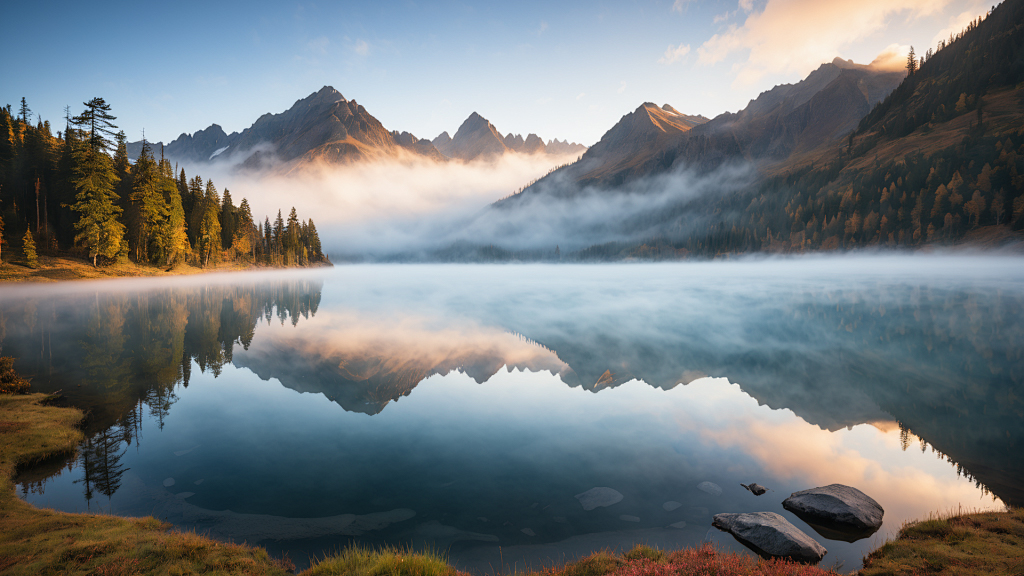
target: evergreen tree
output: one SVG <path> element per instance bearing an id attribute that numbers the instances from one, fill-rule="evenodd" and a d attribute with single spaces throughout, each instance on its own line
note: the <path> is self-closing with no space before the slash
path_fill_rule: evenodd
<path id="1" fill-rule="evenodd" d="M 116 190 L 119 197 L 118 205 L 123 208 L 127 207 L 132 188 L 132 180 L 130 175 L 131 169 L 131 165 L 128 157 L 126 143 L 126 137 L 123 131 L 119 131 L 116 135 L 116 146 L 113 161 L 113 165 L 119 179 L 119 183 Z"/>
<path id="2" fill-rule="evenodd" d="M 21 101 L 19 115 L 21 119 L 22 124 L 27 126 L 29 123 L 29 118 L 31 111 L 26 102 L 26 98 L 22 96 Z"/>
<path id="3" fill-rule="evenodd" d="M 233 204 L 229 189 L 225 189 L 222 201 L 220 219 L 222 231 L 221 230 L 222 237 L 221 244 L 226 249 L 230 249 L 232 246 L 237 226 L 236 221 L 236 209 Z"/>
<path id="4" fill-rule="evenodd" d="M 221 228 L 219 219 L 220 205 L 220 199 L 212 180 L 207 180 L 206 192 L 203 202 L 199 227 L 197 250 L 202 266 L 207 267 L 212 259 L 215 262 L 219 260 L 219 254 L 222 249 L 221 240 Z"/>
<path id="5" fill-rule="evenodd" d="M 27 229 L 23 238 L 23 250 L 26 262 L 29 267 L 34 268 L 38 268 L 38 260 L 35 242 L 30 229 Z"/>
<path id="6" fill-rule="evenodd" d="M 143 263 L 151 260 L 151 243 L 155 231 L 169 214 L 163 196 L 158 189 L 158 170 L 148 144 L 144 139 L 142 149 L 134 167 L 129 207 L 130 246 L 137 262 Z"/>
<path id="7" fill-rule="evenodd" d="M 917 71 L 918 67 L 918 63 L 915 54 L 913 46 L 911 46 L 909 52 L 906 67 L 908 71 L 908 76 L 913 75 Z"/>
<path id="8" fill-rule="evenodd" d="M 76 203 L 70 207 L 81 216 L 74 226 L 76 231 L 75 242 L 87 247 L 95 267 L 99 256 L 112 260 L 121 249 L 125 228 L 119 220 L 122 210 L 115 203 L 117 198 L 114 188 L 118 180 L 109 156 L 85 143 L 79 143 L 75 141 L 75 175 Z"/>
<path id="9" fill-rule="evenodd" d="M 190 255 L 191 249 L 186 230 L 185 215 L 179 190 L 179 183 L 175 181 L 170 164 L 167 160 L 162 160 L 158 170 L 157 183 L 157 189 L 165 208 L 165 217 L 160 221 L 155 234 L 155 260 L 169 267 L 177 261 Z"/>
<path id="10" fill-rule="evenodd" d="M 256 229 L 247 199 L 243 198 L 239 206 L 237 214 L 237 228 L 233 236 L 232 246 L 237 250 L 239 254 L 244 254 L 251 258 L 251 261 L 255 261 L 256 240 Z"/>
<path id="11" fill-rule="evenodd" d="M 117 127 L 111 122 L 117 118 L 109 114 L 110 106 L 101 98 L 96 97 L 85 103 L 86 109 L 82 114 L 73 118 L 72 122 L 86 132 L 89 146 L 93 151 L 105 152 L 112 146 L 109 137 L 114 136 L 113 130 Z"/>

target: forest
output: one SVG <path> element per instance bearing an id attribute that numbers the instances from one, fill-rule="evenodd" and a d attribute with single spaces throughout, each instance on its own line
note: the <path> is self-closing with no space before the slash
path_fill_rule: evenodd
<path id="1" fill-rule="evenodd" d="M 109 105 L 100 97 L 88 101 L 81 115 L 73 116 L 66 109 L 64 130 L 53 136 L 50 122 L 34 116 L 24 97 L 17 112 L 10 105 L 0 108 L 0 258 L 33 267 L 39 266 L 39 254 L 85 258 L 95 266 L 125 261 L 170 268 L 183 263 L 205 268 L 226 262 L 278 267 L 329 264 L 312 219 L 301 221 L 293 207 L 286 219 L 279 210 L 273 224 L 269 217 L 256 221 L 245 197 L 236 206 L 228 189 L 219 192 L 213 181 L 194 174 L 191 178 L 146 144 L 137 158 L 128 158 L 125 133 L 118 131 Z"/>

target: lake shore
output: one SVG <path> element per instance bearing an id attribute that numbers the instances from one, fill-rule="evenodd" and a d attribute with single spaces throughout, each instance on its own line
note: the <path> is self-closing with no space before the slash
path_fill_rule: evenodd
<path id="1" fill-rule="evenodd" d="M 190 532 L 181 532 L 154 518 L 128 518 L 99 514 L 74 514 L 36 508 L 17 497 L 13 478 L 17 467 L 74 452 L 84 436 L 78 427 L 85 415 L 78 409 L 51 405 L 54 397 L 43 394 L 16 395 L 4 394 L 0 396 L 0 515 L 4 528 L 0 536 L 0 574 L 80 573 L 84 574 L 207 573 L 277 575 L 291 573 L 291 560 L 271 558 L 263 548 L 219 542 Z M 906 525 L 895 538 L 868 555 L 862 576 L 886 574 L 1009 573 L 1024 565 L 1024 510 L 1008 512 L 967 514 L 930 519 Z M 621 556 L 600 552 L 561 567 L 542 570 L 539 574 L 550 576 L 603 576 L 607 574 L 638 576 L 700 573 L 707 568 L 720 575 L 801 576 L 828 576 L 837 572 L 779 560 L 768 561 L 714 550 L 708 546 L 666 552 L 639 545 Z M 316 562 L 302 574 L 311 576 L 335 574 L 445 576 L 461 574 L 440 556 L 393 549 L 374 551 L 350 547 Z"/>
<path id="2" fill-rule="evenodd" d="M 170 268 L 145 264 L 138 264 L 130 261 L 95 267 L 85 260 L 64 256 L 39 256 L 39 265 L 33 268 L 10 262 L 0 262 L 0 283 L 45 282 L 43 283 L 66 281 L 97 279 L 128 278 L 193 275 L 211 273 L 276 269 L 240 262 L 226 262 L 203 268 L 185 264 L 177 264 Z"/>

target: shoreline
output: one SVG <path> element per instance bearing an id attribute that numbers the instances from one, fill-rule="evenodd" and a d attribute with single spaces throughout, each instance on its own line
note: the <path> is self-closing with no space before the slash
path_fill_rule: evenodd
<path id="1" fill-rule="evenodd" d="M 13 478 L 18 468 L 61 454 L 74 453 L 85 436 L 79 428 L 85 416 L 79 408 L 53 406 L 56 396 L 35 393 L 24 395 L 0 394 L 0 526 L 0 574 L 87 573 L 91 574 L 190 573 L 250 574 L 274 576 L 295 573 L 289 558 L 274 559 L 262 547 L 222 542 L 191 532 L 183 532 L 155 518 L 131 518 L 99 514 L 70 513 L 38 508 L 17 497 Z M 884 574 L 964 574 L 980 576 L 1012 572 L 1024 566 L 1024 510 L 941 515 L 904 525 L 896 536 L 869 554 L 859 576 L 880 576 Z M 837 576 L 837 571 L 781 560 L 767 560 L 718 551 L 708 545 L 666 552 L 640 545 L 620 555 L 600 551 L 562 566 L 527 572 L 539 576 L 682 576 L 710 569 L 720 576 Z M 301 576 L 347 574 L 361 576 L 468 576 L 452 567 L 442 555 L 399 548 L 369 549 L 350 547 L 315 561 Z"/>
<path id="2" fill-rule="evenodd" d="M 31 268 L 11 262 L 0 262 L 0 286 L 8 285 L 64 282 L 86 280 L 106 280 L 124 278 L 135 278 L 188 276 L 216 273 L 258 271 L 311 269 L 329 266 L 321 265 L 294 267 L 277 267 L 235 262 L 228 262 L 205 268 L 201 268 L 186 264 L 178 264 L 171 268 L 131 262 L 111 264 L 106 266 L 93 267 L 88 261 L 68 256 L 39 256 L 39 267 Z"/>

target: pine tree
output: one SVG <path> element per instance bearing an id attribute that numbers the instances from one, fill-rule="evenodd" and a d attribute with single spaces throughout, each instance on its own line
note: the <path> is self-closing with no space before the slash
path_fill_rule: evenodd
<path id="1" fill-rule="evenodd" d="M 239 254 L 244 254 L 250 257 L 252 261 L 255 261 L 256 231 L 251 212 L 247 199 L 243 198 L 239 206 L 237 214 L 237 227 L 233 235 L 232 246 L 237 249 Z"/>
<path id="2" fill-rule="evenodd" d="M 89 147 L 95 151 L 106 152 L 112 144 L 108 137 L 114 136 L 113 130 L 117 127 L 111 122 L 117 118 L 109 114 L 110 106 L 101 98 L 96 97 L 85 103 L 86 109 L 82 114 L 73 118 L 72 122 L 87 132 Z"/>
<path id="3" fill-rule="evenodd" d="M 38 260 L 35 242 L 30 229 L 27 229 L 23 238 L 23 250 L 26 262 L 29 267 L 34 268 L 38 268 Z"/>
<path id="4" fill-rule="evenodd" d="M 285 264 L 294 264 L 298 263 L 299 257 L 301 251 L 299 242 L 300 230 L 296 209 L 293 206 L 288 217 L 284 243 L 284 249 L 286 257 Z"/>
<path id="5" fill-rule="evenodd" d="M 202 267 L 208 266 L 211 259 L 215 262 L 219 260 L 219 254 L 221 250 L 221 228 L 219 220 L 220 198 L 212 181 L 208 180 L 201 210 L 196 210 L 202 214 L 199 225 L 197 248 Z"/>
<path id="6" fill-rule="evenodd" d="M 21 101 L 19 115 L 21 119 L 22 124 L 27 126 L 29 123 L 29 117 L 31 113 L 31 110 L 28 106 L 25 97 L 21 97 Z"/>
<path id="7" fill-rule="evenodd" d="M 75 242 L 87 247 L 95 267 L 99 256 L 112 260 L 120 251 L 124 237 L 125 228 L 119 220 L 122 210 L 115 203 L 117 198 L 114 188 L 118 180 L 109 156 L 102 152 L 93 150 L 92 146 L 72 140 L 75 144 L 75 175 L 76 203 L 70 207 L 81 216 L 74 226 L 76 231 Z"/>
<path id="8" fill-rule="evenodd" d="M 237 225 L 236 222 L 236 209 L 233 204 L 229 189 L 225 189 L 222 201 L 220 219 L 222 230 L 222 246 L 226 249 L 230 249 L 233 242 Z"/>
<path id="9" fill-rule="evenodd" d="M 171 266 L 179 259 L 188 257 L 191 249 L 186 230 L 185 215 L 179 190 L 179 184 L 173 177 L 173 172 L 167 160 L 162 160 L 158 172 L 156 188 L 161 197 L 165 210 L 166 215 L 159 224 L 155 234 L 156 253 L 155 258 L 164 265 Z"/>
<path id="10" fill-rule="evenodd" d="M 911 46 L 909 53 L 906 67 L 908 71 L 908 76 L 913 75 L 917 71 L 918 67 L 918 63 L 915 54 L 913 46 Z"/>
<path id="11" fill-rule="evenodd" d="M 143 140 L 143 146 L 133 170 L 133 179 L 129 201 L 129 224 L 131 248 L 137 262 L 149 262 L 152 256 L 150 243 L 153 239 L 154 232 L 168 215 L 167 207 L 158 188 L 158 170 L 147 141 Z"/>
<path id="12" fill-rule="evenodd" d="M 119 179 L 120 180 L 116 190 L 119 197 L 118 205 L 123 208 L 127 207 L 132 188 L 132 180 L 130 175 L 131 169 L 131 164 L 128 157 L 126 145 L 126 137 L 123 131 L 119 131 L 116 135 L 116 146 L 113 161 L 113 165 Z"/>

